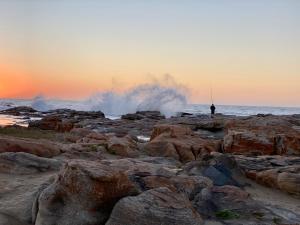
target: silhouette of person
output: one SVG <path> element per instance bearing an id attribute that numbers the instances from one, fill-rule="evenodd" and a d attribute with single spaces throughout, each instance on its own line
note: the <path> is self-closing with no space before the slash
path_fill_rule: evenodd
<path id="1" fill-rule="evenodd" d="M 216 108 L 214 104 L 212 104 L 210 108 L 211 112 L 211 115 L 214 115 L 215 113 Z"/>

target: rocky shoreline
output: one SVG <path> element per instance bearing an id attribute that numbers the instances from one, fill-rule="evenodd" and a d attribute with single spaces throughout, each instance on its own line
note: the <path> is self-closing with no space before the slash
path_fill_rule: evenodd
<path id="1" fill-rule="evenodd" d="M 18 107 L 0 112 L 1 114 L 43 118 L 29 123 L 29 127 L 9 126 L 0 128 L 0 225 L 198 225 L 203 224 L 207 225 L 300 224 L 300 115 L 281 116 L 267 115 L 258 115 L 246 117 L 216 115 L 213 119 L 206 115 L 194 115 L 183 113 L 173 118 L 166 118 L 158 112 L 138 112 L 134 114 L 123 115 L 120 119 L 110 120 L 101 112 L 85 112 L 63 109 L 40 113 L 28 107 Z"/>

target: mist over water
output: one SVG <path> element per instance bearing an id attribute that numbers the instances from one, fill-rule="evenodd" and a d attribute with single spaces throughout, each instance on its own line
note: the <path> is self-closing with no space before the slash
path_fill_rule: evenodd
<path id="1" fill-rule="evenodd" d="M 139 111 L 159 111 L 167 117 L 173 116 L 178 112 L 183 110 L 187 105 L 186 89 L 182 85 L 178 85 L 170 75 L 166 75 L 162 80 L 153 80 L 152 83 L 139 85 L 134 87 L 129 90 L 122 93 L 118 93 L 114 91 L 96 93 L 85 100 L 79 101 L 73 101 L 70 105 L 61 103 L 64 101 L 51 101 L 40 95 L 34 98 L 31 105 L 35 109 L 41 111 L 46 111 L 61 108 L 68 108 L 86 111 L 101 111 L 105 113 L 105 115 L 118 116 Z"/>

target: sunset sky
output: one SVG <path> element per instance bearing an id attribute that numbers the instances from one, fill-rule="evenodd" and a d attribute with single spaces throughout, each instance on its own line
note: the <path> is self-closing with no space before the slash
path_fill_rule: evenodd
<path id="1" fill-rule="evenodd" d="M 166 74 L 173 76 L 177 83 L 184 85 L 189 89 L 189 96 L 192 102 L 210 103 L 210 86 L 212 85 L 216 104 L 300 106 L 300 0 L 206 0 L 82 0 L 0 0 L 0 98 L 30 98 L 42 93 L 48 97 L 75 99 L 84 98 L 98 91 L 114 90 L 121 92 L 141 83 L 149 82 Z"/>

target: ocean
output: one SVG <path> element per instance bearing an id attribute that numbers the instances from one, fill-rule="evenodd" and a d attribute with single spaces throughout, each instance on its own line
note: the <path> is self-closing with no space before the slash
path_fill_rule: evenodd
<path id="1" fill-rule="evenodd" d="M 127 112 L 123 110 L 118 113 L 118 111 L 109 111 L 105 108 L 101 109 L 101 107 L 97 108 L 89 106 L 90 101 L 78 101 L 56 100 L 50 100 L 38 99 L 31 100 L 9 99 L 0 99 L 0 110 L 4 110 L 10 108 L 20 106 L 29 106 L 35 108 L 39 110 L 44 111 L 51 109 L 65 108 L 77 110 L 82 110 L 86 111 L 93 110 L 102 110 L 105 114 L 107 118 L 115 119 L 120 118 L 121 115 L 127 113 L 133 113 L 134 108 L 130 108 Z M 227 115 L 246 116 L 260 114 L 288 115 L 296 114 L 300 114 L 300 108 L 294 107 L 283 107 L 249 106 L 220 105 L 216 105 L 216 113 L 221 113 Z M 209 114 L 210 112 L 209 105 L 203 104 L 187 104 L 179 111 L 195 114 Z M 17 124 L 25 127 L 28 123 L 28 121 L 21 117 L 10 116 L 4 115 L 0 115 L 0 126 Z M 176 112 L 170 112 L 169 115 L 176 114 Z M 169 110 L 171 110 L 172 106 L 171 104 Z M 111 104 L 108 108 L 112 108 Z M 39 119 L 37 118 L 30 118 L 33 119 Z M 158 107 L 159 110 L 159 106 L 155 106 Z M 149 108 L 145 109 L 148 110 Z"/>

